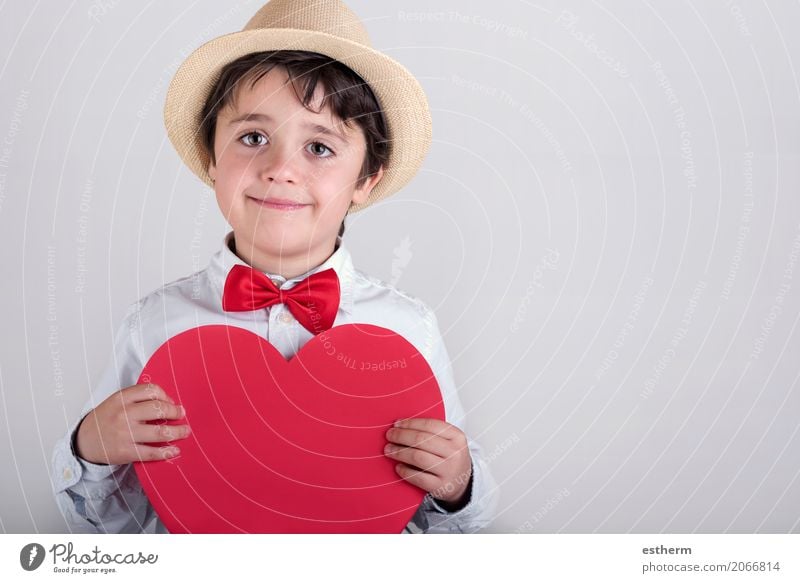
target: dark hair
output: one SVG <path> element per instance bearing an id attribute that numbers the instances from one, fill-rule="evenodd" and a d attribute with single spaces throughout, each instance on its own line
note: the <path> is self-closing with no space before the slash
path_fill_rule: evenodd
<path id="1" fill-rule="evenodd" d="M 201 114 L 200 132 L 202 143 L 210 159 L 216 164 L 214 147 L 217 117 L 220 111 L 230 104 L 235 104 L 240 84 L 250 81 L 250 89 L 265 75 L 275 67 L 280 67 L 286 71 L 299 101 L 308 110 L 317 113 L 329 105 L 335 117 L 352 129 L 354 122 L 363 132 L 366 143 L 366 153 L 356 184 L 357 188 L 363 185 L 366 180 L 375 175 L 388 158 L 390 145 L 387 126 L 378 101 L 368 84 L 357 74 L 339 61 L 318 53 L 295 50 L 280 50 L 250 53 L 227 64 L 221 71 L 218 81 L 209 94 Z M 325 91 L 318 110 L 311 109 L 310 104 L 319 82 Z M 344 220 L 339 230 L 339 236 L 344 235 Z"/>

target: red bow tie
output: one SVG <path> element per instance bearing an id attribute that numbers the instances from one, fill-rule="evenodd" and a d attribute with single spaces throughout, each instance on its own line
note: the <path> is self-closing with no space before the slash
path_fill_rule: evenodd
<path id="1" fill-rule="evenodd" d="M 339 280 L 335 271 L 331 268 L 318 272 L 299 282 L 289 290 L 281 290 L 263 273 L 247 266 L 237 264 L 231 270 L 226 279 L 223 294 L 222 303 L 224 311 L 252 311 L 268 307 L 278 303 L 283 303 L 297 320 L 308 330 L 316 335 L 332 327 L 338 309 L 340 297 Z"/>

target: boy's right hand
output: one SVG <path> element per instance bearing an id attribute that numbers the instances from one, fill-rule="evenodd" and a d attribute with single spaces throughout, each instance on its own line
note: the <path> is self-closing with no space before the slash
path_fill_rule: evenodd
<path id="1" fill-rule="evenodd" d="M 76 439 L 76 452 L 81 459 L 96 464 L 125 464 L 137 461 L 152 461 L 172 458 L 180 452 L 176 446 L 155 447 L 146 444 L 152 442 L 166 442 L 186 438 L 190 433 L 189 425 L 148 424 L 148 421 L 162 419 L 180 419 L 184 417 L 183 407 L 174 403 L 161 387 L 154 384 L 141 384 L 125 388 L 113 394 L 85 416 L 80 425 Z"/>

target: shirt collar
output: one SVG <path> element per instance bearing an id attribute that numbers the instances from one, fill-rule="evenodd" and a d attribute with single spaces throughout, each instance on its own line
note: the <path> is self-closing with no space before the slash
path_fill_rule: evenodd
<path id="1" fill-rule="evenodd" d="M 287 279 L 280 275 L 264 272 L 279 289 L 285 290 L 290 289 L 299 282 L 312 274 L 330 268 L 334 269 L 339 279 L 340 289 L 340 301 L 339 308 L 349 314 L 352 313 L 353 298 L 352 293 L 354 269 L 349 251 L 345 248 L 342 238 L 337 236 L 336 247 L 333 253 L 322 263 L 303 274 Z M 233 266 L 238 264 L 250 267 L 247 263 L 235 254 L 231 248 L 234 234 L 232 230 L 224 237 L 222 248 L 211 259 L 208 270 L 209 275 L 220 299 L 222 295 L 226 278 Z"/>

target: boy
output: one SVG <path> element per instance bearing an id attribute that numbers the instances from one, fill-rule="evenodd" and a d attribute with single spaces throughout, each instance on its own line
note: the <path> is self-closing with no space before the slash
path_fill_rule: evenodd
<path id="1" fill-rule="evenodd" d="M 131 462 L 168 459 L 178 454 L 180 441 L 190 435 L 190 425 L 154 425 L 146 422 L 156 419 L 183 419 L 186 412 L 158 386 L 135 384 L 147 360 L 164 341 L 185 330 L 207 324 L 223 324 L 245 328 L 268 340 L 288 359 L 314 335 L 334 325 L 363 322 L 390 328 L 408 339 L 427 360 L 439 383 L 449 422 L 433 419 L 405 419 L 387 432 L 385 455 L 396 463 L 397 476 L 428 492 L 406 532 L 469 532 L 489 524 L 495 508 L 495 488 L 478 446 L 463 434 L 463 413 L 454 385 L 448 357 L 433 312 L 419 300 L 354 269 L 342 241 L 345 214 L 362 209 L 401 188 L 418 169 L 430 144 L 430 117 L 422 88 L 404 67 L 372 49 L 362 23 L 339 1 L 272 0 L 253 17 L 242 32 L 214 39 L 193 53 L 177 72 L 168 93 L 164 116 L 170 138 L 188 167 L 215 190 L 218 204 L 232 230 L 206 270 L 164 286 L 130 307 L 115 339 L 115 354 L 78 421 L 54 449 L 53 467 L 56 498 L 72 530 L 84 532 L 141 532 L 155 519 L 155 532 L 167 532 L 143 492 Z M 323 279 L 332 291 L 322 298 L 321 316 L 311 321 L 292 302 L 281 303 L 281 292 L 310 293 Z M 262 288 L 236 297 L 236 290 L 253 284 L 258 275 Z M 272 298 L 251 306 L 254 294 Z M 159 448 L 148 444 L 166 441 L 173 445 Z"/>

